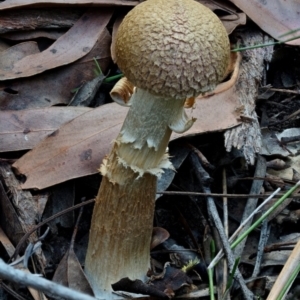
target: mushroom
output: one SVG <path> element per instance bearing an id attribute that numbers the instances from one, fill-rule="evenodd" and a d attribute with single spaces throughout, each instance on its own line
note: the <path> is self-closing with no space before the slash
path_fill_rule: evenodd
<path id="1" fill-rule="evenodd" d="M 225 29 L 216 15 L 206 7 L 193 0 L 149 0 L 138 5 L 129 12 L 120 25 L 116 39 L 116 60 L 119 67 L 132 84 L 136 87 L 128 103 L 130 108 L 123 125 L 110 153 L 103 161 L 100 170 L 103 177 L 94 208 L 85 265 L 85 271 L 97 298 L 113 299 L 117 296 L 112 293 L 111 285 L 124 277 L 144 280 L 150 264 L 150 244 L 152 231 L 157 177 L 161 176 L 163 169 L 173 168 L 166 151 L 172 131 L 183 132 L 189 129 L 196 120 L 187 116 L 183 108 L 185 99 L 213 90 L 217 84 L 223 80 L 229 62 L 230 48 L 228 37 Z"/>

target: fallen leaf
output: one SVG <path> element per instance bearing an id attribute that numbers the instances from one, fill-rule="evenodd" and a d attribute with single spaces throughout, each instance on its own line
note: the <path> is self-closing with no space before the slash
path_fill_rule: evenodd
<path id="1" fill-rule="evenodd" d="M 299 154 L 300 146 L 299 138 L 300 134 L 300 128 L 289 128 L 280 133 L 278 132 L 273 132 L 268 129 L 262 129 L 263 140 L 263 145 L 261 150 L 261 154 L 269 156 L 275 155 L 279 155 L 284 157 L 291 156 L 295 156 L 298 152 Z M 284 140 L 290 140 L 294 141 L 289 143 L 285 143 Z M 283 141 L 283 143 L 280 142 Z"/>
<path id="2" fill-rule="evenodd" d="M 221 11 L 220 15 L 220 19 L 225 27 L 228 34 L 232 33 L 232 32 L 237 26 L 246 24 L 246 15 L 245 13 L 241 13 L 235 6 L 230 3 L 226 1 L 220 0 L 213 0 L 215 1 L 207 0 L 200 0 L 198 1 L 212 10 L 212 11 L 217 12 L 217 13 Z"/>
<path id="3" fill-rule="evenodd" d="M 73 95 L 72 95 L 71 91 L 84 83 L 84 82 L 92 80 L 95 76 L 94 72 L 95 66 L 94 58 L 96 58 L 103 72 L 105 73 L 111 60 L 109 46 L 110 48 L 111 39 L 110 35 L 106 27 L 98 29 L 102 31 L 99 38 L 94 47 L 86 56 L 71 64 L 51 70 L 35 76 L 11 81 L 0 82 L 0 110 L 18 110 L 22 109 L 48 107 L 59 104 L 68 104 Z"/>
<path id="4" fill-rule="evenodd" d="M 83 113 L 91 110 L 90 108 L 82 107 L 52 107 L 52 108 L 11 111 L 0 111 L 0 152 L 16 151 L 21 150 L 31 149 L 42 140 L 50 134 L 52 133 L 63 124 L 70 121 Z"/>
<path id="5" fill-rule="evenodd" d="M 70 179 L 97 173 L 101 162 L 103 158 L 109 151 L 113 139 L 117 136 L 127 112 L 127 108 L 112 103 L 105 105 L 82 114 L 55 131 L 32 150 L 18 160 L 14 165 L 22 174 L 26 174 L 27 179 L 22 188 L 34 188 L 41 189 Z"/>
<path id="6" fill-rule="evenodd" d="M 180 143 L 173 142 L 173 143 L 169 145 L 169 150 L 170 160 L 175 170 L 178 170 L 189 154 L 190 152 L 190 148 L 181 146 Z M 158 179 L 157 184 L 157 191 L 165 191 L 170 185 L 174 178 L 177 172 L 171 169 L 166 169 L 160 178 Z M 163 194 L 156 194 L 156 199 L 160 198 Z"/>
<path id="7" fill-rule="evenodd" d="M 300 25 L 299 21 L 300 7 L 300 2 L 297 0 L 292 0 L 287 2 L 279 0 L 263 0 L 265 1 L 257 0 L 250 1 L 248 0 L 229 0 L 233 3 L 249 16 L 260 28 L 269 34 L 274 38 L 278 40 L 284 40 L 289 39 L 295 37 L 299 37 L 292 41 L 287 42 L 287 44 L 294 45 L 300 45 L 299 30 Z M 290 32 L 296 30 L 296 32 Z M 288 35 L 284 35 L 288 33 Z"/>
<path id="8" fill-rule="evenodd" d="M 112 16 L 113 10 L 111 9 L 101 9 L 101 11 L 93 9 L 82 16 L 74 25 L 74 26 L 48 48 L 42 52 L 37 54 L 29 55 L 14 63 L 13 67 L 9 70 L 0 70 L 0 79 L 5 80 L 26 77 L 32 76 L 57 67 L 60 66 L 69 64 L 88 54 L 92 50 L 100 35 Z"/>
<path id="9" fill-rule="evenodd" d="M 93 296 L 93 292 L 89 283 L 83 271 L 75 253 L 74 252 L 72 247 L 65 253 L 56 270 L 52 280 L 60 284 L 68 287 L 77 291 L 80 291 L 86 294 Z"/>

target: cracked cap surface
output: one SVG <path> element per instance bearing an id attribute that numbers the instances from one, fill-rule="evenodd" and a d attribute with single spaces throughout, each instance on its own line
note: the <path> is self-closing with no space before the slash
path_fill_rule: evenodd
<path id="1" fill-rule="evenodd" d="M 116 56 L 117 64 L 125 75 L 133 84 L 154 94 L 177 99 L 183 99 L 189 97 L 195 97 L 202 93 L 212 90 L 223 78 L 229 63 L 230 55 L 230 49 L 228 35 L 223 25 L 217 16 L 208 8 L 193 0 L 149 0 L 138 5 L 127 14 L 119 27 L 116 40 Z"/>

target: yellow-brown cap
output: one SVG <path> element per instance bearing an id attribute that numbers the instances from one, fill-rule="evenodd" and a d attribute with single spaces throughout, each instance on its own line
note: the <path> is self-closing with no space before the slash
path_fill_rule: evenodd
<path id="1" fill-rule="evenodd" d="M 125 75 L 133 84 L 154 94 L 179 99 L 196 96 L 202 93 L 212 90 L 223 78 L 229 63 L 230 51 L 229 39 L 226 30 L 216 15 L 206 7 L 193 0 L 149 0 L 138 5 L 128 13 L 119 27 L 116 40 L 116 56 L 117 64 Z"/>

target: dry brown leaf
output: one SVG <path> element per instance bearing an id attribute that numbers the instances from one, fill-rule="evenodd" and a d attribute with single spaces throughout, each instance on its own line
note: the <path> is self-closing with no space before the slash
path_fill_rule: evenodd
<path id="1" fill-rule="evenodd" d="M 114 10 L 110 9 L 101 9 L 101 11 L 93 9 L 93 10 L 86 13 L 76 22 L 74 26 L 48 48 L 44 51 L 37 54 L 29 55 L 14 63 L 14 64 L 10 70 L 0 70 L 0 79 L 5 80 L 26 77 L 32 76 L 57 67 L 60 66 L 69 64 L 88 54 L 94 46 L 110 19 Z"/>
<path id="2" fill-rule="evenodd" d="M 80 0 L 76 1 L 72 0 L 6 0 L 0 4 L 0 10 L 3 10 L 7 9 L 25 7 L 47 7 L 52 6 L 71 5 L 78 6 L 80 5 L 85 6 L 89 5 L 96 6 L 133 6 L 137 5 L 140 1 L 120 0 Z"/>
<path id="3" fill-rule="evenodd" d="M 84 82 L 92 80 L 95 76 L 94 72 L 95 66 L 94 57 L 96 58 L 103 72 L 106 72 L 108 66 L 111 61 L 109 48 L 111 42 L 111 38 L 106 27 L 98 28 L 102 32 L 94 48 L 86 56 L 75 62 L 66 66 L 57 68 L 35 76 L 11 81 L 7 81 L 0 83 L 0 110 L 18 110 L 22 109 L 48 107 L 59 104 L 68 104 L 73 95 L 71 91 L 75 88 L 79 86 Z M 7 55 L 7 63 L 11 62 L 10 55 Z M 10 51 L 13 51 L 11 46 Z M 13 47 L 19 47 L 17 45 Z M 1 62 L 1 53 L 0 60 Z"/>
<path id="4" fill-rule="evenodd" d="M 103 158 L 109 151 L 113 139 L 117 136 L 127 112 L 127 108 L 114 104 L 107 104 L 83 114 L 64 125 L 43 141 L 38 146 L 18 160 L 14 165 L 22 174 L 26 174 L 27 180 L 22 188 L 34 188 L 41 189 L 70 179 L 97 173 L 101 162 Z"/>
<path id="5" fill-rule="evenodd" d="M 0 152 L 15 151 L 28 149 L 32 149 L 33 147 L 63 124 L 92 109 L 91 108 L 79 107 L 51 107 L 53 108 L 38 109 L 15 111 L 0 111 Z"/>
<path id="6" fill-rule="evenodd" d="M 83 271 L 76 255 L 71 247 L 65 254 L 59 264 L 54 274 L 53 281 L 68 287 L 77 291 L 80 291 L 84 293 L 89 295 L 93 295 L 93 293 L 89 283 Z"/>
<path id="7" fill-rule="evenodd" d="M 285 40 L 294 37 L 299 37 L 300 33 L 299 31 L 300 25 L 299 17 L 300 11 L 300 2 L 297 0 L 284 1 L 280 0 L 267 0 L 263 1 L 259 0 L 229 0 L 233 3 L 249 16 L 260 28 L 269 34 L 274 38 L 278 40 Z M 300 45 L 300 37 L 298 39 L 288 42 L 288 44 L 295 45 Z M 293 30 L 298 30 L 298 31 L 285 36 L 281 36 Z"/>
<path id="8" fill-rule="evenodd" d="M 233 31 L 237 26 L 246 24 L 246 15 L 245 13 L 241 13 L 235 6 L 230 3 L 223 0 L 213 0 L 215 1 L 207 0 L 199 0 L 199 2 L 208 7 L 213 11 L 222 11 L 222 15 L 220 18 L 228 34 L 232 33 Z"/>

